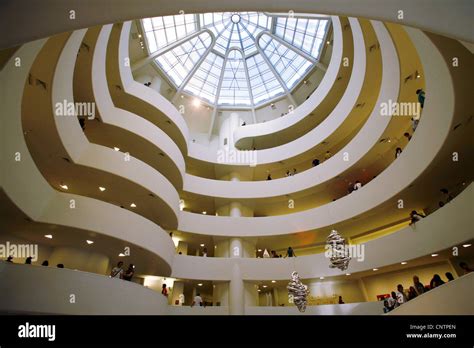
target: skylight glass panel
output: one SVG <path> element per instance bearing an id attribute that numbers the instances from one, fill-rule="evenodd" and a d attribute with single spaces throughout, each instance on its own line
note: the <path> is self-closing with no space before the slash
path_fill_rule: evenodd
<path id="1" fill-rule="evenodd" d="M 211 52 L 207 55 L 205 59 L 194 75 L 186 85 L 184 89 L 189 92 L 206 100 L 211 103 L 215 103 L 215 98 L 224 60 L 223 58 Z"/>
<path id="2" fill-rule="evenodd" d="M 284 93 L 284 90 L 273 73 L 268 65 L 260 54 L 257 54 L 247 59 L 247 66 L 249 74 L 249 79 L 255 104 L 258 104 Z"/>
<path id="3" fill-rule="evenodd" d="M 293 18 L 277 17 L 276 24 L 275 35 L 279 37 L 295 47 L 301 50 L 317 59 L 319 58 L 323 41 L 327 31 L 329 22 L 327 19 L 315 19 L 299 18 L 295 17 Z"/>
<path id="4" fill-rule="evenodd" d="M 185 42 L 162 55 L 158 56 L 155 60 L 163 70 L 171 79 L 175 84 L 179 87 L 194 67 L 210 45 L 212 41 L 209 33 L 205 32 Z"/>
<path id="5" fill-rule="evenodd" d="M 197 30 L 197 26 L 196 15 L 184 15 L 165 16 L 161 17 L 147 18 L 142 20 L 143 27 L 144 29 L 149 51 L 152 53 L 168 45 L 193 33 Z"/>
<path id="6" fill-rule="evenodd" d="M 311 67 L 312 63 L 292 49 L 289 48 L 271 37 L 267 34 L 263 34 L 259 41 L 260 46 L 268 59 L 282 79 L 285 83 L 288 89 L 291 89 L 308 71 Z"/>
<path id="7" fill-rule="evenodd" d="M 241 53 L 236 50 L 232 50 L 229 54 L 226 63 L 225 63 L 223 79 L 218 101 L 218 105 L 251 105 L 251 101 L 245 69 L 245 64 Z"/>

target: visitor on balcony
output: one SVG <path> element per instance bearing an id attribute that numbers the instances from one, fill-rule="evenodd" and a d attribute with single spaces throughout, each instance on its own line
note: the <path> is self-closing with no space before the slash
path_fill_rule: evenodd
<path id="1" fill-rule="evenodd" d="M 118 265 L 112 269 L 111 272 L 110 277 L 112 278 L 116 278 L 123 279 L 123 275 L 124 271 L 122 267 L 124 262 L 120 261 L 116 264 Z"/>
<path id="2" fill-rule="evenodd" d="M 197 293 L 191 305 L 191 307 L 196 306 L 194 305 L 199 306 L 203 306 L 203 301 L 201 295 L 200 297 L 200 293 Z"/>
<path id="3" fill-rule="evenodd" d="M 434 274 L 434 275 L 431 281 L 430 282 L 430 288 L 433 289 L 442 285 L 445 284 L 445 283 L 438 274 Z"/>
<path id="4" fill-rule="evenodd" d="M 397 158 L 401 155 L 402 151 L 403 150 L 399 147 L 397 147 L 395 153 L 395 158 Z"/>
<path id="5" fill-rule="evenodd" d="M 420 282 L 419 277 L 415 275 L 413 278 L 413 282 L 414 288 L 418 296 L 424 293 L 425 291 L 425 286 Z"/>
<path id="6" fill-rule="evenodd" d="M 287 250 L 287 252 L 285 258 L 288 257 L 296 257 L 296 253 L 295 255 L 294 251 L 290 245 Z"/>
<path id="7" fill-rule="evenodd" d="M 392 310 L 400 305 L 398 303 L 397 301 L 397 297 L 395 292 L 393 291 L 392 290 L 391 295 L 387 300 L 389 305 L 390 310 Z"/>
<path id="8" fill-rule="evenodd" d="M 446 272 L 445 275 L 448 280 L 448 282 L 455 280 L 455 279 L 452 273 L 450 272 Z"/>
<path id="9" fill-rule="evenodd" d="M 362 187 L 362 186 L 361 182 L 357 180 L 354 185 L 353 187 L 353 191 L 356 191 Z"/>
<path id="10" fill-rule="evenodd" d="M 462 262 L 460 263 L 459 264 L 459 265 L 464 272 L 464 274 L 467 274 L 473 272 L 474 270 L 473 270 L 468 266 L 466 262 Z"/>
<path id="11" fill-rule="evenodd" d="M 418 101 L 420 104 L 421 108 L 425 107 L 424 106 L 425 96 L 425 91 L 424 93 L 423 89 L 418 89 L 416 92 L 416 93 L 418 97 Z"/>
<path id="12" fill-rule="evenodd" d="M 409 301 L 415 298 L 416 296 L 417 298 L 417 293 L 414 287 L 412 286 L 410 286 L 407 297 L 408 302 Z"/>
<path id="13" fill-rule="evenodd" d="M 419 213 L 415 210 L 413 210 L 410 214 L 410 218 L 411 220 L 410 225 L 414 224 L 419 221 L 423 218 L 425 217 L 425 216 Z"/>
<path id="14" fill-rule="evenodd" d="M 407 302 L 407 298 L 404 292 L 404 289 L 402 285 L 400 283 L 397 287 L 396 297 L 397 299 L 397 303 L 400 305 L 405 304 L 403 303 Z"/>
<path id="15" fill-rule="evenodd" d="M 135 271 L 135 266 L 132 264 L 130 264 L 127 270 L 124 274 L 123 277 L 124 280 L 131 281 L 134 275 Z"/>
<path id="16" fill-rule="evenodd" d="M 25 264 L 27 264 L 31 265 L 32 263 L 32 257 L 27 257 L 25 261 Z"/>

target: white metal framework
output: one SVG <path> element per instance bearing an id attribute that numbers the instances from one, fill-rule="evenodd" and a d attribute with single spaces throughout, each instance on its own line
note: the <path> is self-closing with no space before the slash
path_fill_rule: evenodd
<path id="1" fill-rule="evenodd" d="M 255 12 L 226 12 L 222 13 L 208 13 L 196 15 L 179 15 L 142 19 L 142 25 L 146 38 L 148 51 L 158 66 L 176 87 L 178 94 L 183 91 L 203 99 L 209 104 L 217 106 L 235 106 L 248 107 L 252 109 L 272 99 L 286 94 L 292 100 L 290 91 L 318 64 L 326 34 L 329 28 L 329 17 L 305 17 L 296 15 L 284 16 Z"/>

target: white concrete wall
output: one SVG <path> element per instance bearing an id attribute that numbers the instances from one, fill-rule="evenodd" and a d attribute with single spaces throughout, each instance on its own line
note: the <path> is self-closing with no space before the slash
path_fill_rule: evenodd
<path id="1" fill-rule="evenodd" d="M 100 275 L 67 269 L 60 269 L 53 267 L 11 264 L 4 262 L 0 262 L 0 311 L 12 313 L 86 315 L 160 315 L 169 313 L 167 299 L 159 293 L 132 282 L 115 279 Z M 76 303 L 71 303 L 73 298 Z"/>

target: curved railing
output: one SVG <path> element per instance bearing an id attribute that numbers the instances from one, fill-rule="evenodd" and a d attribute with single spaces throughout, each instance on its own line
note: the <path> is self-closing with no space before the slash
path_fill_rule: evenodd
<path id="1" fill-rule="evenodd" d="M 352 140 L 336 154 L 316 167 L 307 170 L 297 175 L 275 180 L 259 182 L 231 182 L 207 179 L 186 174 L 184 191 L 196 194 L 217 197 L 238 199 L 243 198 L 261 198 L 281 196 L 306 190 L 313 189 L 347 170 L 363 157 L 378 141 L 391 121 L 391 117 L 380 117 L 379 104 L 387 100 L 398 100 L 400 84 L 400 74 L 398 56 L 389 34 L 382 23 L 374 21 L 373 26 L 379 42 L 382 55 L 383 69 L 381 73 L 382 78 L 379 94 L 368 119 Z M 328 136 L 334 133 L 341 124 L 350 118 L 345 116 L 350 115 L 360 95 L 365 69 L 360 69 L 363 71 L 354 73 L 344 96 L 328 118 L 319 126 L 295 142 L 292 151 L 304 151 L 308 147 L 321 142 Z M 282 153 L 291 153 L 290 148 L 282 149 Z M 365 54 L 361 54 L 361 59 L 365 62 Z M 346 154 L 350 154 L 349 160 L 345 160 Z"/>
<path id="2" fill-rule="evenodd" d="M 415 29 L 406 28 L 418 51 L 423 67 L 426 79 L 426 90 L 430 95 L 425 104 L 423 113 L 430 116 L 421 119 L 415 135 L 400 157 L 388 166 L 384 171 L 354 194 L 348 195 L 337 200 L 319 207 L 291 214 L 267 217 L 231 217 L 200 215 L 181 211 L 178 230 L 200 234 L 230 236 L 266 236 L 308 231 L 326 227 L 350 219 L 389 202 L 399 196 L 411 185 L 414 180 L 420 177 L 436 158 L 440 159 L 442 151 L 450 132 L 453 122 L 464 118 L 471 108 L 461 96 L 454 102 L 454 87 L 461 88 L 463 81 L 453 80 L 448 64 L 440 51 L 447 49 L 441 41 L 438 47 L 423 33 Z M 465 49 L 459 45 L 456 48 L 459 54 L 465 55 Z M 470 67 L 464 67 L 467 74 Z M 455 112 L 455 104 L 459 112 Z M 447 154 L 445 146 L 443 154 Z"/>
<path id="3" fill-rule="evenodd" d="M 19 314 L 44 314 L 81 315 L 159 315 L 168 314 L 169 308 L 167 298 L 159 293 L 133 282 L 107 277 L 101 275 L 73 270 L 39 266 L 12 264 L 0 262 L 0 291 L 2 295 L 0 299 L 0 311 L 4 313 Z"/>
<path id="4" fill-rule="evenodd" d="M 153 262 L 148 265 L 144 265 L 144 271 L 154 274 L 164 275 L 171 273 L 171 264 L 175 251 L 173 243 L 167 232 L 149 220 L 129 211 L 99 200 L 62 192 L 53 189 L 44 178 L 36 166 L 25 142 L 24 133 L 21 122 L 22 104 L 30 70 L 37 56 L 46 42 L 42 40 L 22 46 L 17 52 L 22 58 L 22 69 L 18 69 L 14 63 L 14 57 L 9 61 L 1 72 L 2 96 L 1 102 L 5 112 L 10 117 L 2 117 L 2 150 L 4 161 L 1 173 L 1 184 L 2 188 L 11 201 L 31 219 L 35 222 L 71 227 L 100 234 L 106 237 L 122 240 L 130 244 L 131 249 L 138 255 L 142 254 L 150 261 L 150 255 L 154 256 Z M 12 154 L 21 155 L 21 161 L 16 161 Z"/>
<path id="5" fill-rule="evenodd" d="M 350 261 L 348 269 L 343 272 L 338 269 L 329 268 L 329 260 L 324 253 L 288 258 L 218 258 L 176 255 L 172 267 L 172 276 L 176 278 L 222 281 L 231 280 L 233 264 L 238 263 L 243 280 L 287 280 L 293 271 L 297 271 L 302 279 L 337 276 L 347 272 L 353 274 L 400 263 L 404 261 L 408 261 L 459 245 L 473 238 L 470 226 L 472 222 L 472 212 L 471 203 L 474 198 L 474 187 L 471 185 L 451 202 L 417 223 L 413 226 L 408 226 L 388 235 L 364 243 L 363 259 L 359 260 L 355 258 Z"/>
<path id="6" fill-rule="evenodd" d="M 127 158 L 113 149 L 90 143 L 84 134 L 76 118 L 63 116 L 56 106 L 66 101 L 70 103 L 74 102 L 72 86 L 75 59 L 84 31 L 72 33 L 69 39 L 66 35 L 51 38 L 48 42 L 48 53 L 41 52 L 34 64 L 32 74 L 40 78 L 53 88 L 49 91 L 51 99 L 46 99 L 42 90 L 28 86 L 24 89 L 29 96 L 24 100 L 23 111 L 23 122 L 25 126 L 31 127 L 38 136 L 33 138 L 29 138 L 28 143 L 36 161 L 48 177 L 52 170 L 65 171 L 62 176 L 76 181 L 77 188 L 74 192 L 100 199 L 105 196 L 98 189 L 102 182 L 107 182 L 110 190 L 114 193 L 114 198 L 120 197 L 123 203 L 132 198 L 140 207 L 136 211 L 167 228 L 174 228 L 177 224 L 178 207 L 179 197 L 177 191 L 163 175 L 147 164 L 138 160 L 131 155 Z M 75 166 L 64 161 L 50 162 L 46 165 L 44 157 L 45 152 L 61 154 L 65 152 Z M 146 202 L 157 210 L 149 212 L 149 208 L 140 203 L 150 192 L 154 195 L 153 200 Z M 33 108 L 37 114 L 42 114 L 42 123 L 35 123 Z M 30 99 L 43 101 L 35 105 L 29 102 Z M 42 147 L 38 146 L 40 141 L 43 141 Z"/>
<path id="7" fill-rule="evenodd" d="M 120 148 L 122 153 L 127 152 L 151 166 L 164 175 L 173 185 L 178 190 L 182 188 L 185 169 L 184 157 L 175 143 L 166 133 L 146 119 L 114 106 L 108 87 L 106 70 L 107 44 L 112 25 L 92 28 L 85 34 L 75 66 L 74 77 L 74 101 L 95 103 L 100 122 L 86 121 L 85 134 L 91 142 L 111 148 L 116 147 Z"/>

